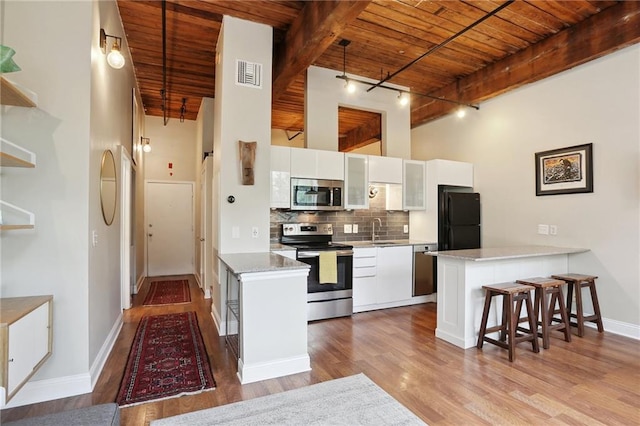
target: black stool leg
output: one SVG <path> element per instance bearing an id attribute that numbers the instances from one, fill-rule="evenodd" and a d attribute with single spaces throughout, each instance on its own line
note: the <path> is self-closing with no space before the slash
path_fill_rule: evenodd
<path id="1" fill-rule="evenodd" d="M 597 325 L 597 328 L 600 333 L 604 332 L 601 314 L 597 295 L 595 285 L 595 281 L 590 279 L 589 284 L 590 291 L 594 312 L 596 317 L 595 321 Z"/>
<path id="2" fill-rule="evenodd" d="M 489 312 L 492 296 L 492 291 L 486 290 L 484 309 L 480 327 L 477 345 L 477 349 L 482 349 L 486 332 L 487 325 Z"/>
<path id="3" fill-rule="evenodd" d="M 520 313 L 514 312 L 514 297 L 512 293 L 511 293 L 503 299 L 508 300 L 509 315 L 508 320 L 508 339 L 509 361 L 512 362 L 515 358 L 515 350 L 516 342 L 515 338 L 517 323 L 517 319 L 516 315 Z"/>
<path id="4" fill-rule="evenodd" d="M 527 310 L 529 327 L 532 335 L 532 348 L 534 353 L 539 353 L 539 346 L 537 332 L 537 326 L 535 317 L 531 302 L 530 293 L 528 293 L 525 300 Z"/>

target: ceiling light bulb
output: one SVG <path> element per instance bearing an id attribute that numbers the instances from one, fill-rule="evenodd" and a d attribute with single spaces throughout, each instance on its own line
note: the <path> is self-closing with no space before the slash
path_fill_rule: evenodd
<path id="1" fill-rule="evenodd" d="M 457 111 L 456 115 L 457 115 L 458 118 L 463 118 L 466 114 L 466 110 L 462 107 L 460 107 Z"/>
<path id="2" fill-rule="evenodd" d="M 348 93 L 354 93 L 356 90 L 356 86 L 354 82 L 349 80 L 347 80 L 347 82 L 345 86 L 347 90 Z"/>
<path id="3" fill-rule="evenodd" d="M 401 106 L 405 106 L 409 104 L 410 98 L 409 94 L 405 92 L 400 92 L 399 96 L 398 94 L 399 103 Z"/>
<path id="4" fill-rule="evenodd" d="M 151 151 L 151 147 L 149 143 L 150 142 L 148 142 L 143 145 L 142 150 L 146 153 L 152 152 Z"/>
<path id="5" fill-rule="evenodd" d="M 107 61 L 112 68 L 116 69 L 120 69 L 124 66 L 125 62 L 124 57 L 120 51 L 120 48 L 117 39 L 114 43 L 110 52 L 107 56 Z"/>

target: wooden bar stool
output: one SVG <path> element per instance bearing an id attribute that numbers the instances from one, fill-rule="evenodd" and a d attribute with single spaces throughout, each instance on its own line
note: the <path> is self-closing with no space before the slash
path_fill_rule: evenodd
<path id="1" fill-rule="evenodd" d="M 567 299 L 566 306 L 569 317 L 575 317 L 578 322 L 570 324 L 577 326 L 579 338 L 584 336 L 584 323 L 588 321 L 596 323 L 598 331 L 602 333 L 604 331 L 598 299 L 595 286 L 595 280 L 599 277 L 595 276 L 569 273 L 567 274 L 561 274 L 553 275 L 552 278 L 565 281 L 568 285 Z M 584 316 L 582 295 L 581 291 L 583 287 L 589 287 L 593 306 L 594 314 L 589 316 Z M 575 288 L 576 312 L 574 315 L 571 311 L 574 290 Z"/>
<path id="2" fill-rule="evenodd" d="M 571 342 L 570 324 L 563 298 L 562 287 L 566 282 L 556 279 L 537 277 L 517 280 L 516 282 L 521 284 L 530 285 L 535 288 L 535 296 L 534 311 L 536 318 L 536 324 L 541 325 L 541 333 L 539 333 L 543 341 L 543 348 L 548 350 L 550 343 L 550 331 L 559 330 L 563 331 L 567 342 Z M 560 318 L 553 316 L 557 313 L 560 313 Z M 556 302 L 559 306 L 556 310 Z M 555 320 L 558 324 L 552 324 Z M 537 325 L 535 329 L 537 332 Z"/>
<path id="3" fill-rule="evenodd" d="M 538 353 L 539 351 L 538 340 L 535 331 L 524 334 L 518 332 L 517 328 L 519 321 L 523 300 L 526 304 L 527 314 L 530 326 L 530 330 L 535 330 L 535 319 L 533 313 L 530 292 L 535 288 L 528 285 L 523 285 L 512 282 L 482 286 L 486 292 L 484 308 L 478 337 L 477 348 L 482 349 L 484 341 L 491 343 L 508 350 L 509 354 L 509 361 L 512 362 L 515 358 L 515 348 L 517 344 L 526 341 L 531 341 L 533 352 Z M 499 296 L 503 296 L 502 323 L 487 329 L 487 325 L 490 307 L 493 296 Z M 500 336 L 498 341 L 485 335 L 500 331 Z"/>

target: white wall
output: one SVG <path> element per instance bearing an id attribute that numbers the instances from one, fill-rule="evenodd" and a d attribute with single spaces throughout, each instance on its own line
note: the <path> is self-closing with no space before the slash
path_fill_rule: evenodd
<path id="1" fill-rule="evenodd" d="M 484 246 L 532 244 L 589 248 L 591 252 L 571 257 L 570 271 L 598 275 L 598 293 L 603 314 L 609 321 L 604 325 L 640 337 L 640 271 L 638 265 L 640 257 L 640 46 L 636 45 L 481 104 L 479 112 L 469 112 L 463 120 L 449 116 L 417 128 L 412 131 L 412 158 L 425 159 L 441 158 L 474 163 L 474 188 L 481 193 Z M 535 196 L 534 157 L 536 152 L 577 145 L 593 142 L 594 166 L 594 193 L 544 196 Z M 537 223 L 558 225 L 558 236 L 537 235 Z"/>
<path id="2" fill-rule="evenodd" d="M 122 41 L 126 65 L 118 71 L 109 66 L 99 46 L 99 29 L 104 28 L 107 34 L 125 36 L 116 3 L 112 1 L 90 2 L 93 9 L 90 32 L 84 39 L 85 48 L 81 60 L 91 60 L 90 115 L 89 196 L 89 226 L 86 244 L 89 248 L 89 360 L 93 386 L 111 347 L 104 347 L 114 341 L 121 322 L 120 259 L 121 195 L 119 190 L 115 217 L 111 226 L 105 226 L 100 203 L 100 169 L 102 154 L 106 148 L 113 152 L 118 171 L 120 160 L 118 153 L 118 145 L 122 145 L 132 155 L 133 137 L 133 122 L 137 119 L 132 116 L 133 89 L 136 85 L 126 40 Z M 91 235 L 95 230 L 98 234 L 98 245 L 91 246 Z M 71 83 L 73 88 L 78 83 Z M 85 146 L 87 141 L 80 141 Z M 57 22 L 59 26 L 67 25 Z"/>
<path id="3" fill-rule="evenodd" d="M 6 76 L 38 93 L 38 109 L 8 108 L 2 112 L 2 136 L 14 141 L 37 154 L 36 169 L 2 169 L 2 198 L 36 213 L 36 228 L 32 231 L 3 232 L 0 237 L 2 248 L 2 281 L 0 287 L 2 298 L 44 294 L 53 294 L 53 352 L 51 357 L 7 406 L 14 406 L 90 392 L 108 352 L 109 341 L 118 329 L 120 317 L 119 254 L 119 201 L 113 226 L 107 227 L 103 221 L 99 196 L 100 159 L 104 149 L 116 150 L 118 143 L 131 143 L 131 91 L 134 83 L 131 65 L 119 70 L 110 70 L 98 46 L 99 27 L 104 26 L 110 33 L 123 34 L 115 2 L 32 2 L 4 1 L 3 6 L 1 44 L 12 46 L 18 53 L 14 57 L 23 70 Z M 98 244 L 92 248 L 90 235 L 94 229 L 98 235 Z"/>
<path id="4" fill-rule="evenodd" d="M 212 235 L 215 240 L 213 250 L 215 257 L 219 253 L 248 253 L 269 251 L 269 220 L 270 184 L 269 173 L 270 161 L 271 124 L 272 38 L 272 28 L 267 26 L 225 16 L 217 44 L 218 60 L 216 68 L 214 112 L 214 147 L 212 205 L 214 220 Z M 236 59 L 262 64 L 262 89 L 246 87 L 235 84 Z M 257 145 L 254 169 L 255 185 L 242 185 L 238 140 L 247 142 L 256 141 Z M 220 275 L 220 262 L 214 262 L 214 283 L 212 287 L 212 313 L 217 324 L 221 327 L 223 291 L 220 281 L 226 279 Z M 258 238 L 251 238 L 252 227 L 258 227 Z M 226 202 L 229 196 L 235 197 L 235 203 Z M 237 238 L 232 235 L 234 226 L 238 231 Z"/>
<path id="5" fill-rule="evenodd" d="M 165 127 L 163 117 L 146 116 L 145 121 L 145 137 L 150 137 L 151 152 L 143 154 L 145 158 L 145 180 L 184 181 L 196 182 L 198 171 L 194 165 L 200 163 L 195 161 L 196 157 L 200 158 L 199 149 L 197 142 L 197 123 L 193 120 L 186 120 L 182 123 L 177 119 L 170 119 Z M 172 170 L 167 166 L 172 163 Z"/>
<path id="6" fill-rule="evenodd" d="M 221 161 L 214 161 L 214 175 L 219 174 L 218 182 L 221 200 L 219 208 L 219 253 L 266 252 L 269 248 L 269 206 L 270 181 L 269 177 L 271 128 L 271 49 L 272 29 L 267 26 L 225 16 L 218 46 L 220 62 L 216 69 L 216 88 L 214 129 L 218 129 L 214 143 L 214 157 Z M 263 64 L 263 87 L 258 89 L 235 84 L 236 59 Z M 256 141 L 257 145 L 254 171 L 255 185 L 241 185 L 241 170 L 238 144 L 240 140 L 247 142 Z M 251 238 L 251 227 L 259 227 L 259 238 Z M 239 228 L 239 238 L 232 238 L 232 227 Z M 226 201 L 228 196 L 235 196 L 235 202 L 230 204 Z"/>
<path id="7" fill-rule="evenodd" d="M 382 154 L 388 156 L 409 159 L 411 155 L 410 106 L 401 106 L 398 102 L 398 92 L 379 88 L 367 93 L 367 85 L 357 84 L 357 92 L 350 94 L 344 89 L 345 81 L 335 77 L 342 72 L 323 68 L 312 66 L 307 69 L 305 100 L 305 135 L 307 148 L 338 151 L 338 107 L 340 106 L 381 113 L 382 117 Z M 404 90 L 409 90 L 405 87 L 388 84 L 384 84 Z M 361 80 L 372 81 L 362 77 L 348 75 Z"/>

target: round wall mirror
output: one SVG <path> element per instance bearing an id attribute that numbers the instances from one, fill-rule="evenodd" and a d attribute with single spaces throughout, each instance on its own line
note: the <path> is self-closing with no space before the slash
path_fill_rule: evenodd
<path id="1" fill-rule="evenodd" d="M 111 150 L 105 150 L 102 156 L 100 174 L 100 198 L 103 217 L 106 225 L 111 225 L 113 221 L 115 214 L 117 194 L 117 185 L 115 161 Z"/>

